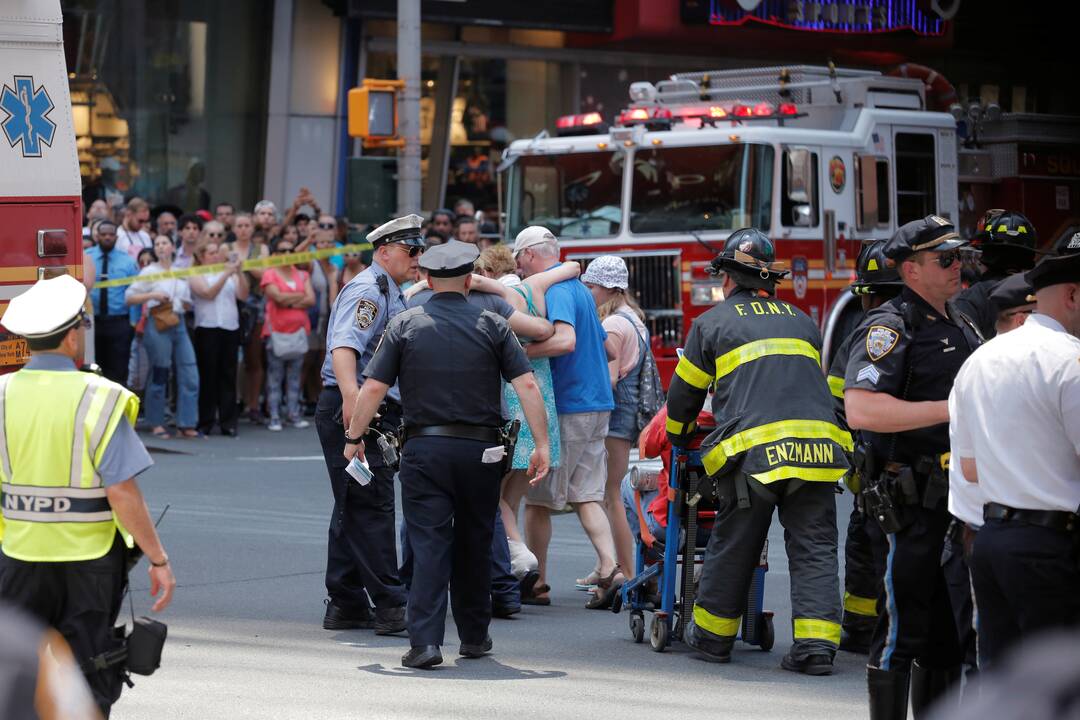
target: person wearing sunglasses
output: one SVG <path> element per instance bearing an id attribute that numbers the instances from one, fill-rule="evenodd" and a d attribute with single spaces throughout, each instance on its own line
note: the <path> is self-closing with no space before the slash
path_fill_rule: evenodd
<path id="1" fill-rule="evenodd" d="M 423 218 L 411 214 L 380 225 L 366 237 L 374 248 L 372 265 L 343 287 L 333 304 L 328 321 L 326 355 L 321 372 L 324 387 L 316 406 L 315 421 L 334 495 L 329 537 L 326 582 L 329 599 L 323 623 L 325 629 L 373 628 L 378 635 L 404 631 L 406 592 L 398 573 L 395 529 L 394 468 L 376 450 L 380 437 L 395 433 L 402 417 L 401 397 L 397 384 L 391 387 L 379 410 L 380 417 L 363 439 L 373 451 L 366 457 L 374 477 L 366 486 L 355 483 L 346 472 L 345 432 L 365 380 L 362 372 L 374 354 L 388 321 L 406 309 L 401 284 L 415 278 L 423 243 L 420 230 Z M 375 606 L 373 618 L 368 598 Z"/>
<path id="2" fill-rule="evenodd" d="M 883 248 L 885 258 L 897 267 L 904 286 L 899 296 L 870 312 L 857 329 L 842 388 L 848 426 L 861 432 L 868 460 L 862 482 L 868 509 L 881 523 L 887 547 L 879 549 L 888 559 L 879 606 L 883 612 L 872 637 L 867 673 L 871 719 L 907 718 L 908 697 L 917 717 L 958 680 L 964 655 L 957 631 L 941 559 L 950 516 L 948 512 L 949 413 L 948 396 L 959 368 L 982 342 L 973 320 L 955 311 L 950 301 L 960 288 L 960 248 L 966 245 L 948 219 L 932 215 L 902 225 Z"/>

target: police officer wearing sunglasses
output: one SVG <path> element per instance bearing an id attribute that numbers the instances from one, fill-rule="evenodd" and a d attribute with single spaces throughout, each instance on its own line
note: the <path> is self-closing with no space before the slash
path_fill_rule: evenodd
<path id="1" fill-rule="evenodd" d="M 378 635 L 404 631 L 406 592 L 398 574 L 395 523 L 394 470 L 378 452 L 369 453 L 368 461 L 375 478 L 363 487 L 348 476 L 344 456 L 347 426 L 365 378 L 364 369 L 376 351 L 388 321 L 406 308 L 400 284 L 415 278 L 419 256 L 423 249 L 420 215 L 409 215 L 385 223 L 368 234 L 374 249 L 372 264 L 343 287 L 329 314 L 325 360 L 321 372 L 324 388 L 319 397 L 315 419 L 335 499 L 329 531 L 326 585 L 329 598 L 323 624 L 325 629 L 373 628 Z M 390 388 L 379 411 L 380 417 L 364 438 L 369 448 L 378 448 L 378 433 L 394 435 L 402 418 L 400 393 L 396 384 Z"/>
<path id="2" fill-rule="evenodd" d="M 947 510 L 949 431 L 948 397 L 957 371 L 982 340 L 970 319 L 956 312 L 949 300 L 959 291 L 961 266 L 959 248 L 964 245 L 949 220 L 933 215 L 903 225 L 884 247 L 885 258 L 896 266 L 905 285 L 899 296 L 870 312 L 859 326 L 847 367 L 843 389 L 847 420 L 852 429 L 860 430 L 869 456 L 863 491 L 868 510 L 881 525 L 887 547 L 881 550 L 887 558 L 877 625 L 872 639 L 867 670 L 871 720 L 906 719 L 909 691 L 916 718 L 957 679 L 963 658 L 941 564 L 942 549 L 950 517 Z"/>

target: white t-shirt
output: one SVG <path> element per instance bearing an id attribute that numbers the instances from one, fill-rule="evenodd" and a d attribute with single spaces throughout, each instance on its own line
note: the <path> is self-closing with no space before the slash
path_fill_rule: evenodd
<path id="1" fill-rule="evenodd" d="M 138 281 L 128 286 L 124 296 L 129 299 L 132 295 L 153 292 L 163 292 L 171 298 L 174 312 L 181 314 L 185 311 L 184 304 L 191 304 L 192 300 L 189 286 L 186 280 L 175 278 L 169 278 L 151 282 L 143 281 Z M 139 272 L 139 277 L 167 272 L 159 263 L 152 263 Z M 147 309 L 152 309 L 161 303 L 155 300 L 150 300 L 146 302 Z"/>
<path id="2" fill-rule="evenodd" d="M 953 454 L 950 461 L 949 480 L 948 510 L 951 515 L 973 528 L 980 528 L 983 524 L 983 507 L 986 501 L 980 484 L 968 482 L 962 472 L 959 456 L 955 454 L 955 446 L 953 446 Z M 954 399 L 956 395 L 950 395 L 949 401 L 950 407 L 950 417 L 955 416 Z M 953 445 L 954 429 L 950 423 L 950 444 Z"/>
<path id="3" fill-rule="evenodd" d="M 196 293 L 192 293 L 194 306 L 195 326 L 205 328 L 216 328 L 233 331 L 239 329 L 239 316 L 236 293 L 236 276 L 230 276 L 213 299 L 208 299 L 201 297 Z M 222 273 L 214 273 L 202 276 L 208 288 L 214 286 L 220 277 Z"/>
<path id="4" fill-rule="evenodd" d="M 141 230 L 134 232 L 130 231 L 121 224 L 117 229 L 117 234 L 116 249 L 120 250 L 127 253 L 136 259 L 140 251 L 145 248 L 153 248 L 153 241 L 149 234 L 145 230 Z"/>
<path id="5" fill-rule="evenodd" d="M 952 463 L 959 464 L 961 458 L 975 458 L 978 474 L 978 482 L 987 502 L 996 502 L 1016 509 L 1076 511 L 1080 502 L 1080 339 L 1068 334 L 1058 321 L 1038 313 L 1031 315 L 1022 327 L 992 339 L 969 357 L 957 375 L 950 399 Z"/>

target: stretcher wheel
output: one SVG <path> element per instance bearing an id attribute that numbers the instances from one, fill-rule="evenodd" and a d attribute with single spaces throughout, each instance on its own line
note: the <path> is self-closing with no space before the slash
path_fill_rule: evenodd
<path id="1" fill-rule="evenodd" d="M 775 634 L 773 618 L 771 614 L 767 614 L 762 617 L 763 624 L 761 631 L 761 640 L 759 647 L 764 651 L 770 651 L 773 647 L 775 639 Z"/>
<path id="2" fill-rule="evenodd" d="M 617 588 L 614 592 L 612 599 L 611 610 L 612 613 L 617 614 L 621 613 L 621 608 L 623 604 L 623 592 L 622 588 Z"/>
<path id="3" fill-rule="evenodd" d="M 652 649 L 656 652 L 664 652 L 668 644 L 669 630 L 666 618 L 654 613 L 651 623 L 650 632 L 650 642 Z"/>
<path id="4" fill-rule="evenodd" d="M 629 625 L 632 636 L 635 643 L 642 643 L 644 639 L 645 629 L 645 624 L 642 611 L 635 610 L 631 612 L 629 619 Z"/>

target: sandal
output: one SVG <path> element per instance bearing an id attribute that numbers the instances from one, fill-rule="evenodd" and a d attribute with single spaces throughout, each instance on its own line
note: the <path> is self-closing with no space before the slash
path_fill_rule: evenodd
<path id="1" fill-rule="evenodd" d="M 185 428 L 179 430 L 179 436 L 185 439 L 205 439 L 206 435 L 200 431 L 194 428 Z"/>
<path id="2" fill-rule="evenodd" d="M 165 440 L 173 439 L 171 438 L 173 437 L 164 427 L 160 426 L 155 428 L 151 431 L 152 436 L 158 439 Z"/>
<path id="3" fill-rule="evenodd" d="M 575 589 L 582 591 L 587 591 L 591 590 L 598 585 L 600 578 L 598 569 L 594 569 L 585 578 L 577 578 L 575 581 Z"/>
<path id="4" fill-rule="evenodd" d="M 549 593 L 551 589 L 549 585 L 545 583 L 538 585 L 534 585 L 527 593 L 524 587 L 521 588 L 521 603 L 527 605 L 547 606 L 551 605 L 551 601 Z"/>
<path id="5" fill-rule="evenodd" d="M 602 578 L 598 583 L 597 588 L 592 591 L 593 596 L 586 604 L 586 609 L 607 609 L 611 608 L 615 596 L 620 590 L 626 579 L 622 574 L 619 566 L 617 563 L 608 578 Z"/>

